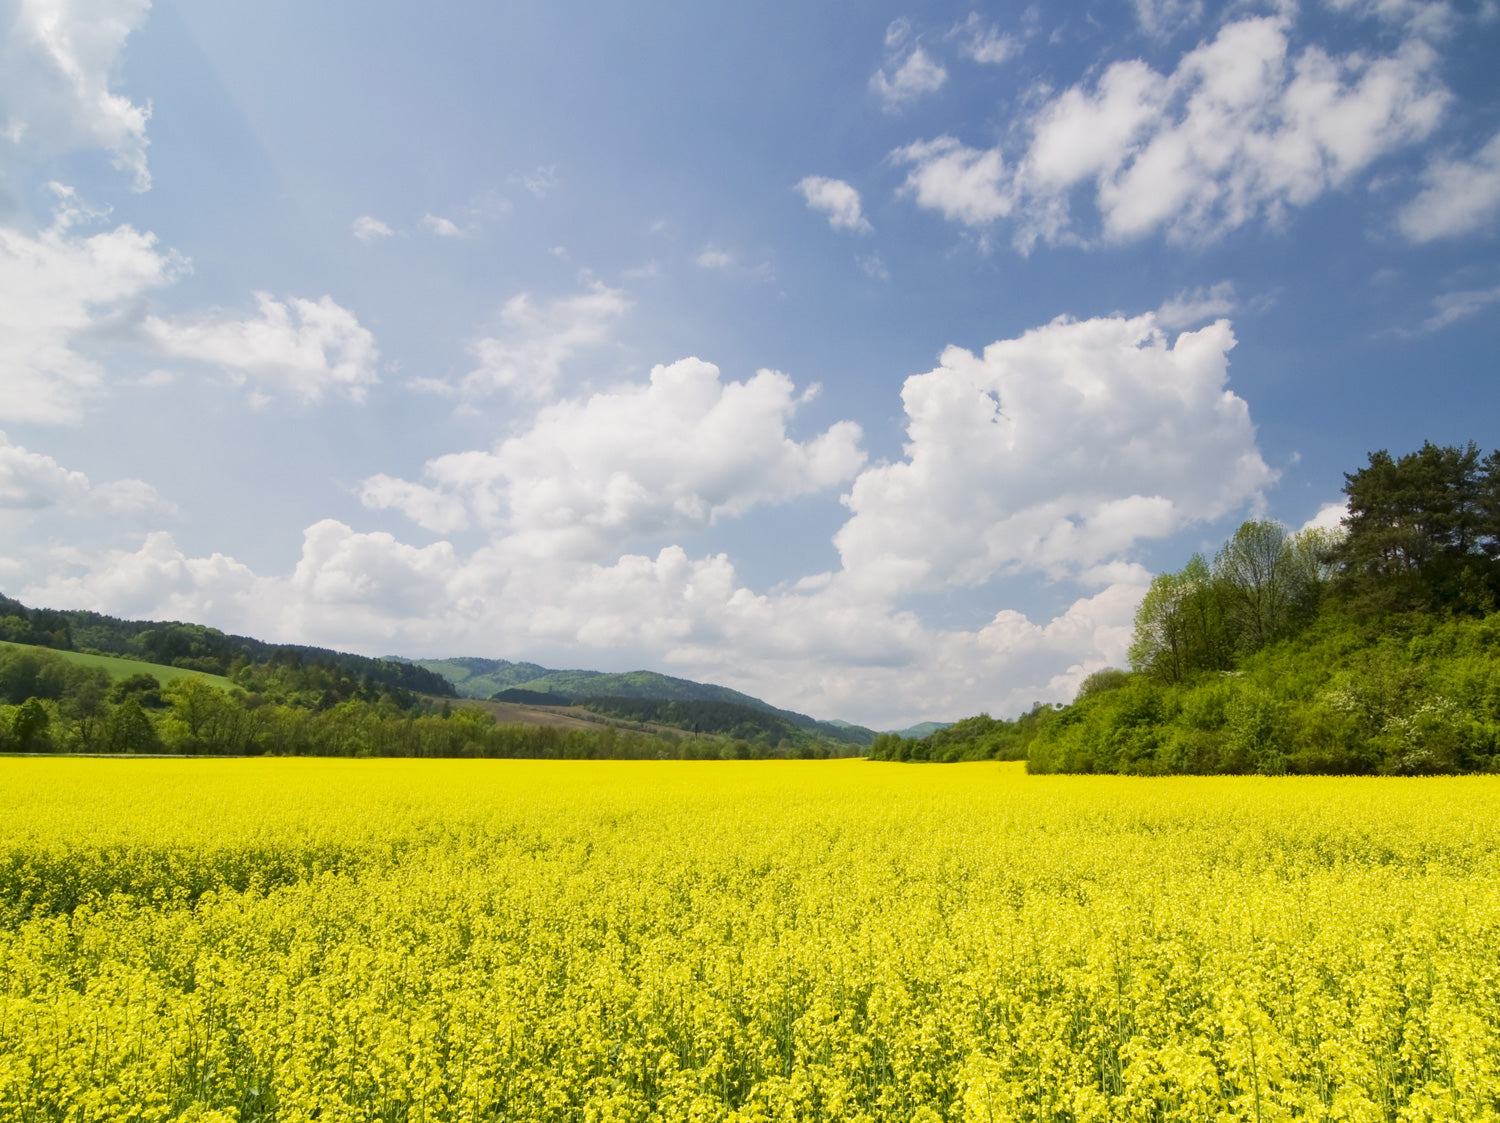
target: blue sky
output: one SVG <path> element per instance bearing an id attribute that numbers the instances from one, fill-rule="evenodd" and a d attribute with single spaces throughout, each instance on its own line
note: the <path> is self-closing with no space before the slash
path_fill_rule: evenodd
<path id="1" fill-rule="evenodd" d="M 1335 521 L 1343 478 L 1373 450 L 1472 440 L 1494 448 L 1500 323 L 1500 6 L 1413 0 L 1228 5 L 1168 0 L 1061 5 L 339 4 L 2 0 L 0 36 L 0 589 L 28 603 L 200 621 L 233 631 L 379 654 L 488 656 L 612 670 L 642 667 L 730 685 L 802 711 L 887 727 L 1069 698 L 1084 674 L 1125 660 L 1133 612 L 1152 574 L 1216 545 L 1245 517 Z"/>

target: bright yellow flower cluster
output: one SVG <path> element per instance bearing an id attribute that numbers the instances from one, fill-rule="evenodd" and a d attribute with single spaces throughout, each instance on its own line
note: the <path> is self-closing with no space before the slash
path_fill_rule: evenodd
<path id="1" fill-rule="evenodd" d="M 1500 779 L 1152 779 L 1026 776 L 1017 765 L 919 767 L 862 762 L 658 763 L 621 762 L 16 759 L 0 761 L 0 1120 L 390 1121 L 911 1121 L 1500 1120 Z"/>

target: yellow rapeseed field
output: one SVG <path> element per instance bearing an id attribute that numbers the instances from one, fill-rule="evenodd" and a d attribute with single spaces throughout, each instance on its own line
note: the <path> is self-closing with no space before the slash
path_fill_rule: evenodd
<path id="1" fill-rule="evenodd" d="M 1029 777 L 1015 765 L 907 766 L 862 762 L 683 763 L 5 759 L 0 769 L 0 1120 L 554 1121 L 949 1120 L 1500 1120 L 1500 779 L 1161 779 Z"/>

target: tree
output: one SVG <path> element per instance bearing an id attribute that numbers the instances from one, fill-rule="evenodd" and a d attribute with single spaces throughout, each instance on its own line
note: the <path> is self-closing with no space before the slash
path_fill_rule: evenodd
<path id="1" fill-rule="evenodd" d="M 130 696 L 112 709 L 105 722 L 104 742 L 107 751 L 117 753 L 152 753 L 161 751 L 162 743 L 150 719 L 134 696 Z"/>
<path id="2" fill-rule="evenodd" d="M 1154 579 L 1138 610 L 1129 658 L 1133 668 L 1168 683 L 1180 682 L 1197 671 L 1228 669 L 1231 656 L 1221 591 L 1202 555 L 1195 555 L 1180 573 L 1163 573 Z"/>
<path id="3" fill-rule="evenodd" d="M 1370 454 L 1368 466 L 1345 476 L 1349 513 L 1344 522 L 1347 534 L 1334 553 L 1338 571 L 1335 587 L 1343 598 L 1372 613 L 1418 610 L 1487 611 L 1493 607 L 1498 575 L 1493 560 L 1500 548 L 1500 454 L 1493 453 L 1481 462 L 1477 446 L 1441 447 L 1429 443 L 1397 460 L 1384 450 Z"/>
<path id="4" fill-rule="evenodd" d="M 1315 606 L 1319 583 L 1319 565 L 1316 559 L 1317 537 L 1302 542 L 1273 520 L 1252 520 L 1242 524 L 1215 557 L 1214 570 L 1230 613 L 1236 646 L 1245 651 L 1256 651 L 1284 633 Z"/>
<path id="5" fill-rule="evenodd" d="M 50 715 L 46 706 L 40 699 L 33 697 L 17 706 L 12 716 L 11 733 L 19 752 L 48 751 L 51 747 L 48 731 L 50 723 Z"/>

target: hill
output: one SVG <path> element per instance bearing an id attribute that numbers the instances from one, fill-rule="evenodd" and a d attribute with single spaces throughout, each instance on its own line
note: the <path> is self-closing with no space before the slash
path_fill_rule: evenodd
<path id="1" fill-rule="evenodd" d="M 646 671 L 614 673 L 572 669 L 551 669 L 532 663 L 475 658 L 405 660 L 397 656 L 387 656 L 387 660 L 405 662 L 443 676 L 462 698 L 524 701 L 536 705 L 547 697 L 555 697 L 557 705 L 569 705 L 578 699 L 588 699 L 587 708 L 595 709 L 607 699 L 657 703 L 699 703 L 741 708 L 780 719 L 793 729 L 833 743 L 867 746 L 873 742 L 876 733 L 864 727 L 840 722 L 823 722 L 801 713 L 779 709 L 760 699 L 729 688 Z M 705 721 L 706 709 L 673 711 L 663 706 L 660 713 L 675 713 L 680 721 Z M 683 728 L 693 727 L 653 717 L 636 719 Z"/>
<path id="2" fill-rule="evenodd" d="M 1087 676 L 1070 706 L 1039 706 L 1012 722 L 977 716 L 918 741 L 883 735 L 870 749 L 874 759 L 929 761 L 1026 758 L 1030 772 L 1169 774 L 1263 773 L 1413 775 L 1500 771 L 1500 450 L 1481 458 L 1478 448 L 1429 445 L 1397 459 L 1384 450 L 1370 454 L 1370 465 L 1346 476 L 1347 513 L 1338 532 L 1309 527 L 1295 533 L 1269 519 L 1245 522 L 1210 560 L 1195 554 L 1181 571 L 1158 574 L 1138 608 L 1129 656 L 1132 672 L 1107 667 Z"/>
<path id="3" fill-rule="evenodd" d="M 926 738 L 955 724 L 950 722 L 944 722 L 926 721 L 901 730 L 891 732 L 896 736 L 907 738 Z"/>
<path id="4" fill-rule="evenodd" d="M 111 682 L 117 682 L 142 673 L 151 675 L 164 685 L 184 677 L 196 678 L 221 689 L 232 689 L 236 685 L 226 677 L 179 667 L 166 666 L 122 657 L 46 648 L 0 640 L 0 650 L 34 650 L 45 651 L 75 665 L 101 669 L 107 674 Z"/>
<path id="5" fill-rule="evenodd" d="M 663 726 L 697 734 L 717 735 L 774 748 L 801 750 L 830 745 L 845 746 L 851 753 L 858 742 L 850 740 L 847 730 L 825 723 L 816 723 L 811 727 L 798 726 L 787 718 L 766 709 L 726 702 L 643 699 L 604 696 L 585 699 L 579 704 L 588 712 L 651 726 Z M 831 735 L 827 729 L 837 730 L 839 735 Z"/>
<path id="6" fill-rule="evenodd" d="M 33 609 L 0 593 L 0 639 L 65 651 L 120 656 L 163 667 L 171 667 L 230 677 L 242 666 L 302 668 L 314 666 L 333 676 L 398 694 L 411 693 L 455 697 L 455 691 L 445 677 L 408 663 L 383 660 L 311 646 L 272 643 L 244 636 L 228 634 L 203 625 L 176 621 L 126 620 L 84 610 Z"/>

